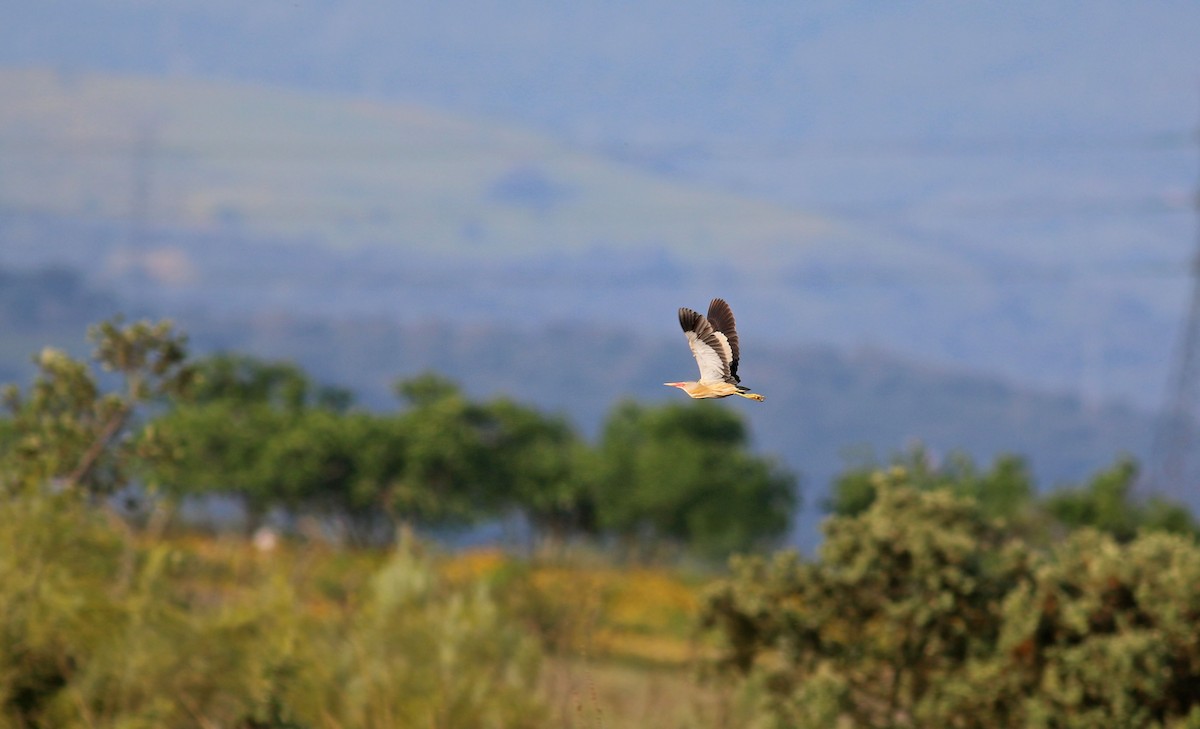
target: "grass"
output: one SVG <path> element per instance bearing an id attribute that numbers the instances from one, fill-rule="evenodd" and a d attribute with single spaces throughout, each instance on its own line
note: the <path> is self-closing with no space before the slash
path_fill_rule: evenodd
<path id="1" fill-rule="evenodd" d="M 634 665 L 579 656 L 575 657 L 549 657 L 544 662 L 541 675 L 541 690 L 544 701 L 549 706 L 553 726 L 576 729 L 600 729 L 604 727 L 653 727 L 660 729 L 731 726 L 726 722 L 733 700 L 728 690 L 702 681 L 689 668 Z"/>
<path id="2" fill-rule="evenodd" d="M 496 550 L 477 550 L 453 556 L 442 563 L 442 573 L 454 580 L 497 580 L 502 590 L 515 588 L 524 594 L 516 610 L 550 648 L 544 653 L 540 681 L 541 697 L 550 712 L 552 726 L 583 729 L 610 727 L 726 727 L 734 705 L 732 691 L 701 679 L 700 668 L 707 646 L 695 629 L 707 580 L 666 567 L 618 566 L 595 558 L 525 562 L 510 558 Z"/>
<path id="3" fill-rule="evenodd" d="M 694 629 L 706 580 L 662 567 L 620 567 L 591 555 L 587 559 L 542 561 L 519 559 L 493 548 L 433 556 L 438 574 L 456 589 L 487 585 L 505 611 L 543 646 L 537 696 L 550 715 L 550 726 L 595 729 L 602 727 L 722 727 L 732 705 L 730 692 L 700 680 L 697 659 L 705 650 Z M 184 534 L 153 540 L 158 548 L 169 548 L 182 596 L 212 604 L 239 600 L 268 574 L 287 574 L 309 620 L 343 620 L 359 608 L 355 601 L 388 558 L 387 551 L 337 548 L 322 544 L 281 541 L 272 551 L 257 550 L 251 541 L 237 536 Z"/>

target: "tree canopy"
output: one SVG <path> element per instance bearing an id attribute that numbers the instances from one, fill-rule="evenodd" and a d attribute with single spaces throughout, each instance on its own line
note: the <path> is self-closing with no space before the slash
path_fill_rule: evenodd
<path id="1" fill-rule="evenodd" d="M 154 462 L 144 476 L 174 499 L 218 494 L 235 497 L 244 505 L 251 529 L 273 510 L 340 520 L 352 534 L 375 535 L 381 523 L 459 525 L 521 513 L 536 534 L 557 541 L 609 532 L 629 538 L 677 544 L 712 557 L 769 546 L 787 532 L 797 503 L 795 478 L 773 461 L 751 453 L 745 423 L 735 411 L 710 404 L 656 406 L 618 405 L 611 413 L 599 444 L 587 444 L 567 419 L 503 397 L 484 400 L 469 397 L 456 383 L 432 372 L 395 382 L 399 408 L 383 413 L 356 409 L 345 389 L 317 384 L 296 365 L 223 353 L 196 360 L 192 397 L 160 412 L 152 424 L 162 440 L 177 445 L 172 458 Z"/>
<path id="2" fill-rule="evenodd" d="M 745 423 L 734 411 L 703 402 L 650 407 L 627 401 L 617 406 L 607 421 L 599 446 L 598 520 L 601 526 L 627 536 L 641 535 L 684 542 L 712 555 L 767 546 L 786 532 L 799 502 L 795 478 L 772 460 L 749 454 Z"/>
<path id="3" fill-rule="evenodd" d="M 1039 534 L 1044 540 L 1054 536 L 1049 532 L 1094 527 L 1121 541 L 1129 541 L 1141 531 L 1162 531 L 1190 535 L 1200 532 L 1200 528 L 1187 508 L 1154 495 L 1141 500 L 1133 493 L 1138 474 L 1137 463 L 1127 456 L 1119 456 L 1112 465 L 1093 474 L 1085 483 L 1060 487 L 1041 494 L 1025 460 L 1009 453 L 998 456 L 989 468 L 981 468 L 967 455 L 957 451 L 938 464 L 926 450 L 919 446 L 895 455 L 887 465 L 868 460 L 851 466 L 836 478 L 822 506 L 836 516 L 853 516 L 865 512 L 875 501 L 880 486 L 890 474 L 901 474 L 909 487 L 924 491 L 943 490 L 973 499 L 982 513 L 991 518 L 1002 518 L 1028 535 Z"/>
<path id="4" fill-rule="evenodd" d="M 103 392 L 100 375 L 87 363 L 73 359 L 61 351 L 47 347 L 34 358 L 39 372 L 26 392 L 11 384 L 2 391 L 3 408 L 9 416 L 0 421 L 0 489 L 39 488 L 48 483 L 94 496 L 111 493 L 129 483 L 140 466 L 169 460 L 173 455 L 170 444 L 148 418 L 152 405 L 185 395 L 194 383 L 194 370 L 186 361 L 186 337 L 176 332 L 170 322 L 124 324 L 118 319 L 90 327 L 89 336 L 95 347 L 92 359 L 96 367 L 117 377 L 119 388 Z"/>

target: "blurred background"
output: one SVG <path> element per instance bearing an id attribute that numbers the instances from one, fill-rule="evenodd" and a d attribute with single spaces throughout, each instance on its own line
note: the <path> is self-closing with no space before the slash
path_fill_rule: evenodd
<path id="1" fill-rule="evenodd" d="M 746 415 L 756 448 L 801 474 L 805 505 L 791 541 L 811 546 L 822 494 L 847 461 L 924 444 L 932 454 L 1024 455 L 1043 488 L 1081 479 L 1126 452 L 1147 462 L 1189 441 L 1153 434 L 1195 378 L 1181 337 L 1189 309 L 1197 231 L 1200 6 L 1190 2 L 946 3 L 551 2 L 296 0 L 292 2 L 58 0 L 52 3 L 6 3 L 0 46 L 0 382 L 26 382 L 33 371 L 30 354 L 49 342 L 82 353 L 85 326 L 113 313 L 175 319 L 199 352 L 230 350 L 297 361 L 322 382 L 348 387 L 370 408 L 393 408 L 392 381 L 433 368 L 453 378 L 474 396 L 507 395 L 565 415 L 589 436 L 622 397 L 652 402 L 681 397 L 661 384 L 696 374 L 674 311 L 724 296 L 739 317 L 743 382 L 766 395 L 766 403 L 716 402 Z"/>

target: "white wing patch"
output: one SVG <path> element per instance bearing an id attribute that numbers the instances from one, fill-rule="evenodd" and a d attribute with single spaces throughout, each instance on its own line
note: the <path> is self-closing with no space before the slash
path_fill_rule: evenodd
<path id="1" fill-rule="evenodd" d="M 689 346 L 697 362 L 700 373 L 700 382 L 719 382 L 725 380 L 730 348 L 724 335 L 716 332 L 716 336 L 725 352 L 719 353 L 711 346 L 701 341 L 695 332 L 687 331 L 685 333 L 688 339 Z"/>
<path id="2" fill-rule="evenodd" d="M 718 331 L 714 329 L 713 333 L 721 345 L 722 351 L 721 359 L 723 364 L 723 373 L 722 377 L 726 378 L 729 374 L 727 370 L 728 364 L 732 359 L 732 349 L 725 333 Z"/>

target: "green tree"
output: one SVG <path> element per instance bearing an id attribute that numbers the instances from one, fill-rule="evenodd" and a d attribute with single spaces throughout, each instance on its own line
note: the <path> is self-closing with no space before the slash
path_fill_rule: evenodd
<path id="1" fill-rule="evenodd" d="M 711 557 L 766 546 L 786 532 L 798 502 L 795 478 L 772 461 L 750 454 L 744 421 L 731 410 L 702 403 L 646 407 L 628 401 L 618 406 L 607 420 L 599 447 L 599 475 L 595 498 L 599 525 L 628 537 L 663 539 L 683 543 Z"/>
<path id="2" fill-rule="evenodd" d="M 1049 547 L 1032 547 L 1005 520 L 989 518 L 974 498 L 957 496 L 951 488 L 916 489 L 906 468 L 895 466 L 872 474 L 875 499 L 859 514 L 828 518 L 818 560 L 806 563 L 793 553 L 735 561 L 733 577 L 716 588 L 708 599 L 703 618 L 722 637 L 721 667 L 744 678 L 743 689 L 766 726 L 951 727 L 1077 727 L 1118 726 L 1192 727 L 1200 720 L 1200 644 L 1193 625 L 1200 612 L 1200 548 L 1192 538 L 1157 533 L 1138 536 L 1127 544 L 1092 529 L 1081 529 Z"/>
<path id="3" fill-rule="evenodd" d="M 431 522 L 468 522 L 491 513 L 502 503 L 504 496 L 490 486 L 493 476 L 493 459 L 486 438 L 487 432 L 493 428 L 493 419 L 485 406 L 469 400 L 451 380 L 435 374 L 425 374 L 414 378 L 397 382 L 394 389 L 406 407 L 398 417 L 404 436 L 403 467 L 389 485 L 386 498 L 389 511 L 398 519 Z"/>
<path id="4" fill-rule="evenodd" d="M 162 492 L 176 499 L 208 496 L 217 494 L 239 498 L 247 514 L 249 529 L 255 528 L 270 509 L 283 503 L 284 496 L 270 488 L 276 479 L 265 476 L 263 457 L 269 439 L 293 425 L 296 418 L 264 405 L 214 400 L 174 408 L 157 418 L 156 426 L 169 440 L 181 444 L 176 458 L 157 464 L 152 476 L 161 486 Z"/>
<path id="5" fill-rule="evenodd" d="M 981 514 L 975 503 L 942 489 L 921 491 L 910 488 L 906 470 L 895 467 L 875 475 L 876 499 L 860 515 L 829 518 L 818 563 L 804 563 L 794 554 L 783 553 L 768 561 L 758 556 L 735 561 L 734 578 L 711 593 L 705 613 L 705 624 L 718 628 L 725 640 L 722 664 L 765 687 L 764 710 L 783 726 L 824 727 L 843 721 L 862 727 L 925 726 L 989 726 L 990 719 L 973 724 L 947 720 L 949 704 L 961 710 L 975 700 L 974 686 L 957 683 L 964 676 L 987 672 L 1001 628 L 999 604 L 1008 589 L 1026 570 L 1027 553 Z"/>
<path id="6" fill-rule="evenodd" d="M 353 403 L 353 394 L 348 390 L 337 386 L 318 385 L 299 367 L 289 362 L 267 361 L 251 356 L 229 353 L 219 353 L 198 360 L 195 364 L 198 382 L 192 400 L 201 404 L 212 402 L 233 402 L 243 406 L 252 405 L 269 405 L 279 410 L 297 412 L 307 408 L 318 408 L 344 413 Z"/>
<path id="7" fill-rule="evenodd" d="M 429 373 L 396 383 L 395 389 L 405 406 L 400 417 L 407 439 L 405 463 L 401 479 L 393 485 L 393 507 L 399 514 L 467 520 L 497 516 L 511 509 L 521 510 L 538 533 L 559 541 L 574 533 L 591 533 L 595 527 L 592 488 L 582 465 L 588 458 L 587 450 L 570 424 L 562 417 L 547 414 L 505 398 L 483 401 L 469 400 L 455 383 L 437 374 Z"/>
<path id="8" fill-rule="evenodd" d="M 314 514 L 341 521 L 352 537 L 359 541 L 369 540 L 380 531 L 385 488 L 401 471 L 403 459 L 389 456 L 403 444 L 403 438 L 394 434 L 394 423 L 365 413 L 338 414 L 323 410 L 309 410 L 294 418 L 266 440 L 247 482 L 251 496 L 295 514 Z"/>
<path id="9" fill-rule="evenodd" d="M 502 399 L 488 404 L 488 411 L 496 426 L 487 441 L 497 463 L 493 474 L 497 487 L 508 494 L 507 501 L 525 514 L 534 529 L 554 542 L 560 542 L 573 535 L 596 533 L 593 489 L 583 464 L 589 457 L 587 449 L 569 423 L 562 417 L 548 416 L 533 408 Z"/>
<path id="10" fill-rule="evenodd" d="M 381 514 L 409 523 L 464 523 L 497 515 L 510 508 L 523 509 L 536 528 L 555 533 L 590 525 L 590 501 L 574 466 L 582 446 L 567 422 L 507 400 L 480 402 L 468 399 L 452 381 L 430 373 L 395 384 L 404 407 L 399 413 L 382 415 L 326 407 L 306 375 L 298 368 L 226 355 L 200 363 L 202 382 L 197 400 L 163 415 L 159 428 L 188 447 L 156 474 L 178 497 L 218 492 L 241 497 L 253 527 L 271 508 L 343 519 L 357 534 L 377 533 Z"/>
<path id="11" fill-rule="evenodd" d="M 839 474 L 823 504 L 827 512 L 841 516 L 850 516 L 864 512 L 876 498 L 875 475 L 887 467 L 902 469 L 907 483 L 912 487 L 923 490 L 943 489 L 974 499 L 987 516 L 1011 519 L 1019 517 L 1034 503 L 1035 486 L 1027 464 L 1021 457 L 1009 454 L 999 455 L 988 470 L 980 470 L 969 455 L 961 452 L 953 452 L 941 463 L 936 463 L 925 448 L 917 446 L 905 452 L 894 455 L 888 467 L 868 458 Z"/>
<path id="12" fill-rule="evenodd" d="M 1162 531 L 1193 535 L 1197 533 L 1197 526 L 1189 511 L 1184 507 L 1159 497 L 1152 497 L 1140 503 L 1134 496 L 1133 490 L 1138 474 L 1138 468 L 1133 458 L 1119 458 L 1113 466 L 1096 474 L 1087 484 L 1081 487 L 1059 489 L 1046 496 L 1043 503 L 1045 511 L 1070 530 L 1088 526 L 1104 531 L 1120 541 L 1130 541 L 1141 531 Z"/>
<path id="13" fill-rule="evenodd" d="M 377 530 L 386 488 L 401 472 L 404 437 L 394 420 L 347 410 L 350 397 L 342 388 L 316 386 L 304 371 L 289 363 L 265 362 L 251 357 L 223 354 L 201 360 L 197 365 L 199 383 L 194 400 L 163 414 L 156 425 L 175 442 L 186 444 L 174 459 L 162 464 L 155 476 L 175 498 L 219 494 L 239 497 L 247 513 L 247 527 L 253 530 L 273 507 L 295 514 L 310 513 L 343 520 L 352 535 L 365 536 Z"/>
<path id="14" fill-rule="evenodd" d="M 39 371 L 32 386 L 24 393 L 14 385 L 5 386 L 1 397 L 8 417 L 0 430 L 0 488 L 10 490 L 24 485 L 40 488 L 51 482 L 67 490 L 102 496 L 126 484 L 135 470 L 169 457 L 170 444 L 153 425 L 144 425 L 144 416 L 154 403 L 185 394 L 193 381 L 193 371 L 185 361 L 186 337 L 175 332 L 170 322 L 123 324 L 118 318 L 89 328 L 89 337 L 95 346 L 93 361 L 101 370 L 116 375 L 120 388 L 106 393 L 91 365 L 73 359 L 55 349 L 46 348 L 34 359 Z"/>

